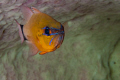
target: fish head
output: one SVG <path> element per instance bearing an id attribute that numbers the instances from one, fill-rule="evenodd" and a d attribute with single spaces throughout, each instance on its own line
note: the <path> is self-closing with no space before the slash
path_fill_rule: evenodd
<path id="1" fill-rule="evenodd" d="M 60 26 L 58 28 L 50 26 L 46 26 L 42 28 L 41 28 L 39 32 L 40 32 L 38 36 L 39 42 L 38 41 L 39 45 L 40 47 L 41 45 L 41 51 L 44 51 L 42 50 L 49 52 L 53 51 L 60 47 L 64 39 L 64 35 L 65 35 L 64 31 L 64 27 L 60 24 Z"/>

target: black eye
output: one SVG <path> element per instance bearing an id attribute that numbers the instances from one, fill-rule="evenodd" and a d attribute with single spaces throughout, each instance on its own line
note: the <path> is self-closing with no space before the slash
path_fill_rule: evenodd
<path id="1" fill-rule="evenodd" d="M 50 34 L 50 30 L 49 32 L 50 28 L 48 27 L 45 28 L 45 33 L 48 37 Z"/>

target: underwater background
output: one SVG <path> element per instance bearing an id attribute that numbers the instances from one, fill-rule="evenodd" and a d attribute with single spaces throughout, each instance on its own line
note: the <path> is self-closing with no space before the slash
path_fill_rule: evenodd
<path id="1" fill-rule="evenodd" d="M 120 80 L 120 1 L 118 0 L 0 0 L 0 80 Z M 22 45 L 21 43 L 16 22 L 15 23 L 15 18 L 20 24 L 24 25 L 24 19 L 20 9 L 21 5 L 22 6 L 34 7 L 38 9 L 42 12 L 47 14 L 51 16 L 55 19 L 63 24 L 65 32 L 65 35 L 64 40 L 60 48 L 59 48 L 53 52 L 48 53 L 44 55 L 40 55 L 38 54 L 34 56 L 30 57 L 28 56 L 29 52 L 29 46 L 24 42 Z"/>

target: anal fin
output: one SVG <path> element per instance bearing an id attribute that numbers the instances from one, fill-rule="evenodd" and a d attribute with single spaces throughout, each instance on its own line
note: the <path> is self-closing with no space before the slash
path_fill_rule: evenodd
<path id="1" fill-rule="evenodd" d="M 28 41 L 26 41 L 29 46 L 29 56 L 33 56 L 36 55 L 39 51 L 39 50 L 32 42 Z"/>

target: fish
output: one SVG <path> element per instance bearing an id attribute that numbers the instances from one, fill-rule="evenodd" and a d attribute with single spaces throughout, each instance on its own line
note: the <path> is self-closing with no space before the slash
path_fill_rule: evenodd
<path id="1" fill-rule="evenodd" d="M 21 11 L 23 15 L 25 24 L 23 25 L 19 24 L 17 20 L 15 20 L 17 24 L 17 26 L 19 30 L 19 35 L 21 39 L 21 43 L 25 42 L 24 41 L 29 45 L 30 51 L 30 55 L 36 55 L 38 53 L 41 55 L 54 51 L 58 48 L 60 47 L 63 42 L 65 34 L 64 30 L 64 26 L 59 22 L 47 14 L 44 13 L 33 7 L 30 8 L 26 6 L 22 6 L 21 9 Z"/>

